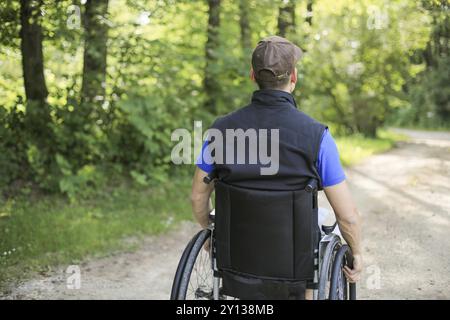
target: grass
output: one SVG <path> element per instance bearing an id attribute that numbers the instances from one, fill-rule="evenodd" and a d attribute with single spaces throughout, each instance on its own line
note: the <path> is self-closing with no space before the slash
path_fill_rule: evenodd
<path id="1" fill-rule="evenodd" d="M 102 255 L 112 251 L 133 249 L 133 245 L 123 239 L 156 234 L 166 231 L 181 220 L 191 219 L 189 196 L 190 179 L 187 175 L 175 182 L 167 183 L 158 187 L 143 189 L 120 187 L 110 193 L 106 192 L 93 199 L 70 204 L 66 199 L 56 196 L 48 196 L 35 201 L 20 199 L 8 200 L 0 205 L 0 287 L 9 281 L 26 276 L 28 272 L 49 270 L 50 266 L 76 264 L 87 256 Z"/>
<path id="2" fill-rule="evenodd" d="M 71 203 L 59 196 L 48 196 L 37 199 L 16 198 L 0 203 L 0 287 L 12 280 L 25 277 L 31 272 L 49 270 L 51 266 L 75 264 L 89 256 L 100 256 L 116 250 L 133 250 L 133 245 L 128 241 L 122 241 L 130 237 L 139 237 L 156 234 L 166 231 L 181 220 L 191 219 L 189 201 L 190 175 L 182 174 L 172 181 L 153 188 L 129 188 L 125 186 L 117 187 L 99 194 L 94 198 Z M 373 154 L 385 151 L 391 148 L 397 140 L 405 140 L 403 136 L 386 131 L 380 131 L 378 139 L 368 139 L 361 136 L 340 137 L 336 139 L 343 163 L 347 166 L 352 165 Z"/>
<path id="3" fill-rule="evenodd" d="M 357 135 L 338 137 L 335 139 L 340 153 L 341 161 L 344 166 L 351 166 L 360 162 L 364 159 L 374 154 L 384 152 L 392 148 L 396 142 L 408 140 L 406 136 L 386 130 L 379 130 L 377 138 L 366 138 L 361 135 Z"/>

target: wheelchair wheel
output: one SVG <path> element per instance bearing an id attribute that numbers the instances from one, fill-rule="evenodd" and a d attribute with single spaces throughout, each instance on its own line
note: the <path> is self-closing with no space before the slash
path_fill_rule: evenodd
<path id="1" fill-rule="evenodd" d="M 206 229 L 199 232 L 189 243 L 183 253 L 176 272 L 172 288 L 171 300 L 213 300 L 213 270 L 210 256 L 208 252 L 203 249 L 204 244 L 211 236 L 211 230 Z"/>
<path id="2" fill-rule="evenodd" d="M 329 242 L 327 242 L 324 252 L 322 256 L 319 274 L 318 296 L 318 300 L 325 300 L 329 299 L 329 292 L 331 285 L 331 277 L 332 267 L 334 263 L 334 260 L 336 252 L 341 245 L 340 237 L 336 236 L 332 236 Z"/>
<path id="3" fill-rule="evenodd" d="M 184 250 L 180 260 L 178 264 L 174 279 L 172 286 L 170 299 L 172 300 L 176 300 L 178 295 L 181 278 L 182 275 L 186 264 L 187 258 L 189 255 L 192 249 L 193 245 L 199 236 L 202 232 L 203 231 L 200 231 L 192 238 Z"/>
<path id="4" fill-rule="evenodd" d="M 335 256 L 333 264 L 330 282 L 330 286 L 329 299 L 332 300 L 356 300 L 356 285 L 351 283 L 349 284 L 343 272 L 343 268 L 347 263 L 351 255 L 350 249 L 348 245 L 342 245 L 338 250 Z M 350 292 L 350 295 L 347 294 Z"/>
<path id="5" fill-rule="evenodd" d="M 344 245 L 338 249 L 334 258 L 331 274 L 330 283 L 329 300 L 347 300 L 347 281 L 345 276 L 343 272 L 343 268 L 345 264 L 345 255 L 349 250 L 348 246 Z"/>

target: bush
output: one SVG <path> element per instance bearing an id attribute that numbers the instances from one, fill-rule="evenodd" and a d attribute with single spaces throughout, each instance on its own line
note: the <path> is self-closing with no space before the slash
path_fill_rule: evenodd
<path id="1" fill-rule="evenodd" d="M 17 185 L 29 180 L 31 176 L 29 169 L 27 146 L 27 140 L 24 121 L 24 104 L 21 97 L 18 97 L 16 102 L 9 111 L 4 107 L 0 105 L 0 185 L 6 187 L 15 184 Z"/>

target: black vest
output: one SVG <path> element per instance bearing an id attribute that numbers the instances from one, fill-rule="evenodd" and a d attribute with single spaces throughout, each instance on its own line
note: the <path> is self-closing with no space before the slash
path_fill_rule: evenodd
<path id="1" fill-rule="evenodd" d="M 266 167 L 270 165 L 261 165 L 259 157 L 256 164 L 249 164 L 249 139 L 245 145 L 246 164 L 236 164 L 237 147 L 234 142 L 235 163 L 215 163 L 216 173 L 224 182 L 237 186 L 247 188 L 270 190 L 296 190 L 304 188 L 308 181 L 312 178 L 320 179 L 316 168 L 316 164 L 322 136 L 326 126 L 313 119 L 298 109 L 292 95 L 282 90 L 259 90 L 254 92 L 250 104 L 236 111 L 217 119 L 212 127 L 221 131 L 225 138 L 227 129 L 241 129 L 245 131 L 249 129 L 267 129 L 270 138 L 270 129 L 279 129 L 279 164 L 278 173 L 271 175 L 261 175 L 261 167 Z M 227 146 L 224 150 L 223 160 L 230 148 L 230 141 L 226 141 Z M 270 152 L 270 142 L 268 148 Z"/>

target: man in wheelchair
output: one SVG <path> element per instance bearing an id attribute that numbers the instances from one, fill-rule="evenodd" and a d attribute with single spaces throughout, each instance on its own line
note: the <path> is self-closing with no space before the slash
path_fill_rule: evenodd
<path id="1" fill-rule="evenodd" d="M 201 227 L 209 232 L 191 243 L 190 253 L 186 253 L 184 266 L 179 266 L 181 284 L 183 279 L 191 277 L 199 257 L 191 258 L 191 270 L 187 267 L 197 242 L 209 251 L 213 279 L 212 294 L 198 284 L 193 297 L 221 298 L 227 296 L 245 299 L 308 299 L 347 298 L 348 283 L 358 282 L 362 270 L 361 239 L 361 223 L 359 214 L 350 194 L 340 162 L 337 147 L 327 127 L 298 110 L 292 93 L 297 83 L 297 72 L 296 65 L 302 54 L 299 48 L 284 38 L 273 36 L 259 42 L 252 55 L 251 79 L 257 83 L 259 90 L 254 92 L 250 104 L 238 110 L 217 119 L 211 127 L 212 133 L 204 144 L 193 179 L 191 199 L 194 215 Z M 334 226 L 319 228 L 319 209 L 317 205 L 317 194 L 318 190 L 323 190 L 334 211 L 339 229 L 348 246 L 343 244 Z M 276 161 L 276 173 L 264 174 L 261 169 L 267 166 L 267 161 L 262 161 L 261 152 L 268 149 L 270 145 L 272 161 Z M 173 298 L 183 298 L 182 285 L 176 284 L 177 278 L 174 283 Z M 210 198 L 215 189 L 215 219 L 211 225 L 210 214 L 213 209 Z M 264 135 L 258 135 L 253 142 L 249 129 L 265 129 Z M 229 133 L 240 128 L 245 135 L 243 139 Z M 222 143 L 216 141 L 221 133 L 228 138 Z M 207 251 L 197 251 L 197 256 Z"/>

